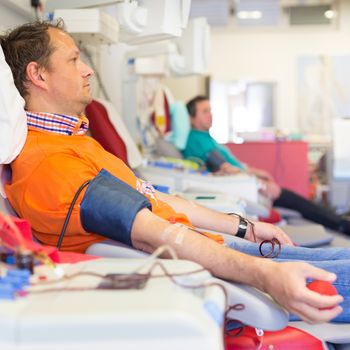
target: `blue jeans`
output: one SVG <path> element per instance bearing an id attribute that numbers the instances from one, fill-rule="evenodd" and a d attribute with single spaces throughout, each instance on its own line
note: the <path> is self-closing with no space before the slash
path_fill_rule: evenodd
<path id="1" fill-rule="evenodd" d="M 333 247 L 325 248 L 307 248 L 287 246 L 282 246 L 279 254 L 277 258 L 273 258 L 273 260 L 278 262 L 297 261 L 304 261 L 323 269 L 335 273 L 337 276 L 337 280 L 333 283 L 339 294 L 343 296 L 344 302 L 342 303 L 343 311 L 340 315 L 333 320 L 335 322 L 350 322 L 350 249 L 346 248 L 337 248 Z M 229 247 L 238 251 L 254 256 L 261 256 L 259 250 L 259 244 L 253 243 L 243 239 L 237 238 L 228 244 Z M 267 245 L 265 245 L 263 250 L 264 254 L 268 252 L 272 249 Z M 294 320 L 298 319 L 295 315 L 291 315 L 289 319 Z"/>

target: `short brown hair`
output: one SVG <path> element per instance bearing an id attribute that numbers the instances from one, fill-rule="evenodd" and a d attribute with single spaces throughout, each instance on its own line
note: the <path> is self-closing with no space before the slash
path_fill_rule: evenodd
<path id="1" fill-rule="evenodd" d="M 197 104 L 203 101 L 207 101 L 209 100 L 208 96 L 202 95 L 198 95 L 187 102 L 186 106 L 190 117 L 194 118 L 197 112 Z"/>
<path id="2" fill-rule="evenodd" d="M 64 31 L 64 24 L 62 20 L 60 20 L 54 23 L 51 23 L 47 21 L 39 21 L 22 25 L 11 30 L 0 36 L 0 41 L 5 57 L 6 61 L 10 67 L 13 75 L 15 84 L 23 98 L 28 94 L 27 85 L 28 80 L 26 74 L 27 65 L 31 62 L 36 62 L 41 66 L 45 68 L 49 68 L 49 59 L 55 48 L 50 43 L 50 38 L 48 32 L 49 27 Z"/>

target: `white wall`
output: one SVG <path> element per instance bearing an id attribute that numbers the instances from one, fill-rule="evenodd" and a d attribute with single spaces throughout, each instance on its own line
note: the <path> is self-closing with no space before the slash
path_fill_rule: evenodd
<path id="1" fill-rule="evenodd" d="M 122 81 L 124 73 L 126 66 L 125 61 L 126 45 L 120 44 L 116 44 L 109 46 L 101 46 L 100 51 L 99 66 L 102 80 L 108 93 L 110 100 L 117 108 L 119 112 L 120 110 L 122 98 Z"/>
<path id="2" fill-rule="evenodd" d="M 327 29 L 303 28 L 283 29 L 279 31 L 265 30 L 242 30 L 231 28 L 212 30 L 212 43 L 210 72 L 213 79 L 233 80 L 242 79 L 250 79 L 264 81 L 272 81 L 277 83 L 276 100 L 276 126 L 288 132 L 299 131 L 297 97 L 297 57 L 305 55 L 339 55 L 350 54 L 350 0 L 341 0 L 340 5 L 339 29 Z"/>
<path id="3" fill-rule="evenodd" d="M 180 100 L 186 102 L 192 98 L 197 95 L 204 95 L 207 93 L 206 88 L 206 84 L 205 77 L 199 76 L 185 76 L 187 77 L 168 78 L 163 78 L 163 82 L 172 92 L 174 96 L 175 100 Z"/>

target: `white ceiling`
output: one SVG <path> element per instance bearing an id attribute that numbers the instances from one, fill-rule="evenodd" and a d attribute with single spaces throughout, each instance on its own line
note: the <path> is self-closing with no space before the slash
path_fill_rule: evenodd
<path id="1" fill-rule="evenodd" d="M 234 17 L 238 26 L 275 26 L 279 24 L 282 13 L 286 8 L 297 6 L 305 6 L 330 5 L 334 4 L 337 0 L 192 0 L 191 11 L 191 17 L 198 17 L 203 16 L 207 18 L 210 25 L 215 26 L 225 26 L 229 24 L 230 20 Z M 261 13 L 261 18 L 255 19 L 238 19 L 237 14 L 243 11 L 257 11 Z"/>

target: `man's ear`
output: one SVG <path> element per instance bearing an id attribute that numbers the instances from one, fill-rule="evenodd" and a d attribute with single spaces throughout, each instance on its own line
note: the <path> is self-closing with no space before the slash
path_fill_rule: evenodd
<path id="1" fill-rule="evenodd" d="M 27 79 L 35 86 L 39 87 L 40 88 L 45 89 L 47 88 L 46 81 L 46 76 L 45 69 L 38 64 L 38 63 L 33 61 L 28 64 L 26 70 Z"/>
<path id="2" fill-rule="evenodd" d="M 194 128 L 195 126 L 195 117 L 194 116 L 190 116 L 189 120 L 190 120 L 191 127 Z"/>

